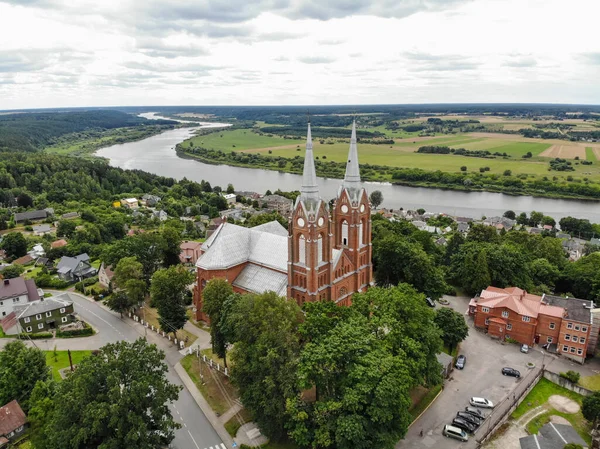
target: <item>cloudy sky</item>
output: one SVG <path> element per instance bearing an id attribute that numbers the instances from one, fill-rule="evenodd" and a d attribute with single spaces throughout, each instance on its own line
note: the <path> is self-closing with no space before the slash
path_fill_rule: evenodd
<path id="1" fill-rule="evenodd" d="M 531 102 L 600 104 L 600 41 L 598 37 L 599 0 L 161 0 L 0 0 L 0 110 L 16 108 L 125 105 L 356 104 L 458 102 Z"/>

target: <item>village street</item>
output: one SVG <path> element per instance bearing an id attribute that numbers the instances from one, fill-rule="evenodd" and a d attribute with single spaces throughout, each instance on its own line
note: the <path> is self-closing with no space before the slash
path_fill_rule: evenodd
<path id="1" fill-rule="evenodd" d="M 175 432 L 176 436 L 170 448 L 175 449 L 202 449 L 212 447 L 220 449 L 224 448 L 223 443 L 200 408 L 175 371 L 174 367 L 183 356 L 171 342 L 149 330 L 145 331 L 143 326 L 127 318 L 121 319 L 119 315 L 107 309 L 102 305 L 77 293 L 69 292 L 70 299 L 74 301 L 75 312 L 98 332 L 94 336 L 69 339 L 38 340 L 24 341 L 28 345 L 33 345 L 45 351 L 52 351 L 56 345 L 56 350 L 91 350 L 98 349 L 106 344 L 122 340 L 133 341 L 146 335 L 149 342 L 155 344 L 165 352 L 165 360 L 169 369 L 167 376 L 168 380 L 174 384 L 183 386 L 178 399 L 171 407 L 174 419 L 183 426 Z M 206 347 L 210 337 L 208 333 L 204 332 L 190 324 L 193 332 L 200 336 L 196 343 Z M 0 348 L 12 340 L 5 338 L 0 340 Z M 55 295 L 63 293 L 49 291 Z"/>

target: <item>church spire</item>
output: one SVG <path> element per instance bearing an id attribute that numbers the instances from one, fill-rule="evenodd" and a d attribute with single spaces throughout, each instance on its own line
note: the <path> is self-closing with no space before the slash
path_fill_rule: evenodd
<path id="1" fill-rule="evenodd" d="M 343 183 L 343 187 L 349 189 L 356 189 L 360 188 L 360 183 L 361 181 L 360 176 L 358 156 L 356 130 L 356 124 L 354 119 L 352 126 L 352 131 L 345 175 Z"/>
<path id="2" fill-rule="evenodd" d="M 304 161 L 303 176 L 303 180 L 301 190 L 301 200 L 307 202 L 311 200 L 315 201 L 319 200 L 319 192 L 313 155 L 313 148 L 310 123 L 309 121 L 308 126 L 306 148 L 306 152 Z"/>

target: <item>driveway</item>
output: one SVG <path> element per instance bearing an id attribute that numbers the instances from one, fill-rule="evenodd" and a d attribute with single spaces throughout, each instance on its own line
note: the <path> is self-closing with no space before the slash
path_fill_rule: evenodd
<path id="1" fill-rule="evenodd" d="M 147 334 L 147 340 L 156 345 L 165 352 L 165 361 L 168 367 L 167 379 L 174 384 L 184 386 L 181 380 L 175 371 L 174 367 L 183 357 L 172 343 L 150 331 L 145 332 L 143 326 L 127 318 L 120 319 L 120 315 L 109 310 L 104 306 L 77 293 L 68 292 L 70 297 L 74 302 L 75 311 L 84 320 L 89 323 L 98 331 L 94 336 L 81 338 L 25 341 L 29 345 L 34 345 L 43 350 L 52 351 L 55 345 L 58 350 L 89 350 L 98 349 L 108 343 L 112 343 L 123 340 L 133 341 Z M 225 448 L 222 441 L 185 386 L 180 392 L 178 400 L 171 405 L 171 410 L 175 420 L 181 424 L 182 428 L 175 432 L 175 438 L 171 447 L 175 449 L 201 449 L 213 447 L 221 449 Z M 0 348 L 4 346 L 11 339 L 0 339 Z M 49 291 L 56 295 L 63 293 L 58 291 Z"/>
<path id="2" fill-rule="evenodd" d="M 410 427 L 405 438 L 397 444 L 395 448 L 429 448 L 442 449 L 460 447 L 476 448 L 477 431 L 466 444 L 445 437 L 441 434 L 444 424 L 450 424 L 457 411 L 469 405 L 468 401 L 471 396 L 484 397 L 497 404 L 510 395 L 520 382 L 527 382 L 534 372 L 526 368 L 526 363 L 531 361 L 537 365 L 541 365 L 543 356 L 541 352 L 532 349 L 528 354 L 521 353 L 518 345 L 500 343 L 473 328 L 472 320 L 467 317 L 469 328 L 469 336 L 461 345 L 460 353 L 468 357 L 464 370 L 454 370 L 449 379 L 445 382 L 444 389 L 438 398 L 426 412 Z M 454 309 L 463 313 L 467 311 L 468 298 L 446 297 Z M 522 378 L 518 379 L 501 375 L 501 368 L 507 366 L 515 368 L 521 372 Z M 551 360 L 547 355 L 545 361 L 547 365 Z M 487 425 L 487 421 L 482 424 L 480 431 Z M 418 434 L 423 430 L 423 438 Z M 488 411 L 482 410 L 487 415 Z"/>

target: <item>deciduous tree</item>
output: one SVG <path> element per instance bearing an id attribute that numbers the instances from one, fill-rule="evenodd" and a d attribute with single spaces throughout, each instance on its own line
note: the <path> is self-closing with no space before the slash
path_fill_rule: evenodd
<path id="1" fill-rule="evenodd" d="M 436 324 L 442 332 L 442 340 L 451 350 L 468 336 L 468 327 L 462 314 L 451 309 L 445 307 L 436 311 L 436 314 L 434 320 Z"/>
<path id="2" fill-rule="evenodd" d="M 591 395 L 587 396 L 583 398 L 582 407 L 582 414 L 588 421 L 592 422 L 596 422 L 600 417 L 600 392 L 595 392 Z"/>
<path id="3" fill-rule="evenodd" d="M 27 252 L 27 243 L 25 238 L 22 233 L 18 232 L 12 232 L 7 234 L 6 234 L 0 244 L 0 248 L 4 249 L 9 257 L 18 258 L 24 256 Z"/>
<path id="4" fill-rule="evenodd" d="M 203 311 L 209 316 L 210 323 L 212 351 L 219 357 L 224 360 L 225 367 L 227 366 L 226 357 L 226 347 L 228 343 L 227 338 L 222 328 L 228 318 L 223 315 L 224 302 L 233 294 L 233 289 L 230 283 L 223 279 L 216 278 L 209 281 L 203 291 Z"/>
<path id="5" fill-rule="evenodd" d="M 369 200 L 373 208 L 377 209 L 379 206 L 383 201 L 383 196 L 382 192 L 378 190 L 374 190 L 369 196 Z"/>
<path id="6" fill-rule="evenodd" d="M 182 328 L 187 320 L 185 298 L 188 285 L 193 282 L 193 275 L 181 266 L 175 266 L 159 270 L 152 276 L 151 288 L 150 290 L 152 303 L 156 305 L 159 315 L 159 324 L 164 331 L 170 333 L 175 333 Z"/>
<path id="7" fill-rule="evenodd" d="M 51 405 L 45 401 L 43 394 L 35 395 L 41 399 L 34 404 L 35 413 L 33 431 L 37 449 L 73 449 L 104 448 L 163 449 L 174 439 L 174 431 L 181 426 L 175 422 L 168 405 L 176 400 L 181 387 L 172 384 L 166 379 L 167 367 L 163 360 L 164 353 L 141 339 L 132 343 L 123 341 L 105 346 L 79 363 L 76 371 L 56 385 L 54 394 L 52 388 L 44 388 L 48 394 L 53 394 Z"/>
<path id="8" fill-rule="evenodd" d="M 29 399 L 32 391 L 35 385 L 38 381 L 46 381 L 50 376 L 50 371 L 46 364 L 46 358 L 43 352 L 36 348 L 27 348 L 24 343 L 19 341 L 15 341 L 7 344 L 0 353 L 0 403 L 5 404 L 13 400 L 17 400 L 26 413 L 29 409 Z"/>

